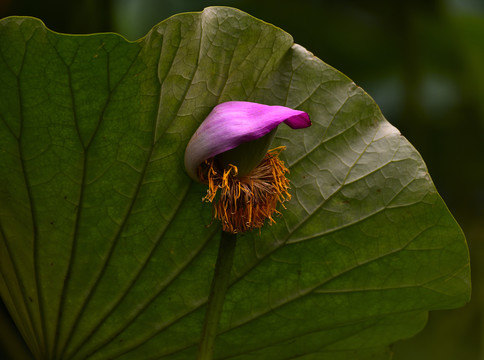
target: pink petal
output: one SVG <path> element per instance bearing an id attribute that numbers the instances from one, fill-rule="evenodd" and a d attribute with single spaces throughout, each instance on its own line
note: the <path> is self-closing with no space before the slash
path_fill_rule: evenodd
<path id="1" fill-rule="evenodd" d="M 202 123 L 193 136 L 187 146 L 185 154 L 185 166 L 188 173 L 193 179 L 197 180 L 197 167 L 205 160 L 232 149 L 246 142 L 260 138 L 274 129 L 283 121 L 293 129 L 304 128 L 310 126 L 311 122 L 307 113 L 282 106 L 272 106 L 249 102 L 239 101 L 231 101 L 217 105 Z"/>

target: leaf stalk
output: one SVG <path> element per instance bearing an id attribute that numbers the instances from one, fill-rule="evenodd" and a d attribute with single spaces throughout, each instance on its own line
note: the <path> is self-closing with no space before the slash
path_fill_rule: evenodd
<path id="1" fill-rule="evenodd" d="M 197 355 L 197 360 L 213 360 L 213 349 L 218 330 L 221 315 L 226 292 L 228 288 L 233 261 L 236 245 L 237 235 L 222 231 L 216 263 L 209 296 L 207 306 L 202 332 Z"/>

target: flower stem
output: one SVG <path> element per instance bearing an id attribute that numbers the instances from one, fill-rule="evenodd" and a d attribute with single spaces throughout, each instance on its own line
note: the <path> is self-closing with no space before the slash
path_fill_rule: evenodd
<path id="1" fill-rule="evenodd" d="M 213 350 L 214 344 L 217 334 L 225 296 L 229 283 L 230 276 L 236 245 L 237 235 L 222 231 L 221 239 L 209 296 L 208 301 L 207 308 L 197 355 L 197 360 L 211 360 L 213 357 Z"/>

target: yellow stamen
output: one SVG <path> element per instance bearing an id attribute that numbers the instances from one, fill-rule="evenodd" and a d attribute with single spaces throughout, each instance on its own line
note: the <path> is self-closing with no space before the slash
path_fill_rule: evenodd
<path id="1" fill-rule="evenodd" d="M 238 171 L 237 166 L 231 165 L 222 172 L 218 170 L 214 158 L 206 160 L 198 169 L 199 179 L 208 185 L 207 195 L 202 200 L 213 203 L 214 217 L 222 221 L 223 232 L 238 233 L 261 227 L 267 218 L 270 224 L 274 223 L 273 214 L 281 214 L 276 209 L 277 204 L 290 199 L 289 188 L 289 181 L 284 174 L 289 171 L 278 157 L 280 153 L 286 147 L 279 147 L 269 151 L 259 165 L 248 175 L 241 177 L 237 177 Z M 216 196 L 219 189 L 221 189 L 218 199 L 214 202 Z"/>

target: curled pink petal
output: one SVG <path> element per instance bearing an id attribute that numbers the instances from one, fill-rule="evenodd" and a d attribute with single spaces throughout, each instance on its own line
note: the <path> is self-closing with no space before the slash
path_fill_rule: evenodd
<path id="1" fill-rule="evenodd" d="M 311 122 L 307 113 L 282 106 L 273 106 L 241 101 L 232 101 L 218 104 L 202 123 L 192 137 L 187 146 L 185 154 L 185 167 L 188 173 L 194 180 L 198 180 L 197 175 L 197 167 L 205 160 L 237 147 L 243 143 L 257 139 L 267 134 L 274 129 L 282 122 L 294 129 L 304 128 L 310 126 Z"/>

